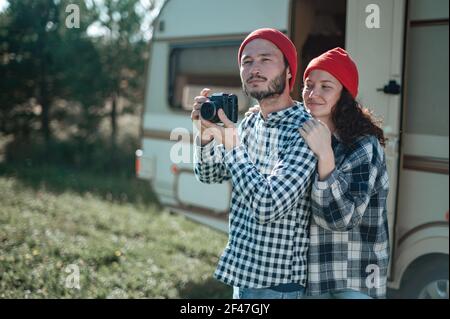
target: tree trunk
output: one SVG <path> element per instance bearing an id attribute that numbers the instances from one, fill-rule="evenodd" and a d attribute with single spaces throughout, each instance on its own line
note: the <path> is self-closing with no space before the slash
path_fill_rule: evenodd
<path id="1" fill-rule="evenodd" d="M 38 69 L 40 72 L 38 88 L 39 88 L 39 94 L 38 101 L 42 108 L 41 117 L 41 130 L 45 144 L 45 150 L 48 155 L 50 141 L 51 137 L 50 126 L 49 124 L 50 120 L 50 107 L 52 98 L 50 94 L 51 93 L 50 78 L 50 64 L 52 63 L 50 55 L 48 51 L 48 34 L 44 31 L 45 29 L 44 22 L 48 21 L 50 13 L 48 8 L 43 14 L 41 30 L 40 28 L 38 42 L 40 44 L 39 53 L 40 59 L 40 64 Z"/>
<path id="2" fill-rule="evenodd" d="M 49 124 L 50 119 L 49 118 L 49 100 L 46 92 L 43 92 L 42 95 L 40 103 L 42 108 L 41 119 L 41 124 L 42 132 L 46 146 L 50 143 L 51 134 Z M 46 90 L 46 87 L 41 89 Z"/>
<path id="3" fill-rule="evenodd" d="M 111 142 L 111 153 L 112 151 L 111 157 L 114 163 L 116 157 L 117 141 L 117 110 L 118 96 L 115 92 L 112 97 L 112 105 L 110 117 L 111 123 L 111 138 L 110 136 Z"/>
<path id="4" fill-rule="evenodd" d="M 41 115 L 41 132 L 44 139 L 45 145 L 45 151 L 48 152 L 51 137 L 50 124 L 49 126 L 50 118 L 50 110 L 51 100 L 49 95 L 49 91 L 46 74 L 46 70 L 44 65 L 45 63 L 41 66 L 42 75 L 40 78 L 39 93 L 39 97 L 38 101 L 42 108 Z"/>

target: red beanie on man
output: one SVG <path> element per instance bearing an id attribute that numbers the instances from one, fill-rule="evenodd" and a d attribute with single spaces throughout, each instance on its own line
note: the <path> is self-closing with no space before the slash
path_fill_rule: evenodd
<path id="1" fill-rule="evenodd" d="M 239 49 L 238 56 L 238 64 L 240 65 L 241 56 L 244 48 L 249 42 L 255 39 L 259 38 L 267 40 L 271 42 L 278 47 L 285 57 L 289 64 L 290 70 L 292 76 L 289 82 L 291 92 L 295 82 L 297 70 L 297 51 L 293 43 L 286 35 L 279 31 L 275 29 L 269 28 L 262 28 L 254 31 L 247 36 L 242 43 Z"/>
<path id="2" fill-rule="evenodd" d="M 320 69 L 326 71 L 334 76 L 350 93 L 355 99 L 358 93 L 358 85 L 359 79 L 357 67 L 355 63 L 349 55 L 344 49 L 338 47 L 324 53 L 321 55 L 310 61 L 304 73 L 303 78 L 304 82 L 312 70 Z"/>

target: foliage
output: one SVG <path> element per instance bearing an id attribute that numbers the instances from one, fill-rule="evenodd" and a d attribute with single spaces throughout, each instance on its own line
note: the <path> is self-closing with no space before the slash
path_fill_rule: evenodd
<path id="1" fill-rule="evenodd" d="M 117 145 L 119 132 L 118 122 L 124 114 L 138 114 L 142 107 L 144 87 L 145 67 L 147 55 L 147 41 L 141 29 L 144 23 L 150 23 L 144 9 L 155 10 L 154 1 L 148 1 L 149 7 L 143 9 L 139 0 L 118 1 L 114 0 L 97 1 L 69 0 L 23 0 L 10 2 L 8 8 L 0 14 L 0 97 L 0 133 L 11 135 L 20 140 L 31 143 L 30 137 L 35 137 L 37 132 L 43 139 L 48 154 L 53 139 L 58 140 L 63 136 L 65 140 L 73 141 L 76 145 L 80 140 L 98 140 L 99 127 L 106 117 L 110 122 L 110 145 L 112 153 L 117 153 Z M 80 9 L 80 28 L 68 28 L 65 22 L 70 12 L 65 10 L 69 4 L 76 4 Z M 96 36 L 88 36 L 88 29 L 94 26 L 106 32 Z M 118 154 L 113 154 L 112 159 L 116 160 Z"/>

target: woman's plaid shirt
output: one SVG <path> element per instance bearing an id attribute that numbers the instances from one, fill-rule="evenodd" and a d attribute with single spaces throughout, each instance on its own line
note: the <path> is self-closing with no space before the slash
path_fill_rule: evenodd
<path id="1" fill-rule="evenodd" d="M 264 288 L 292 282 L 306 285 L 308 236 L 311 182 L 317 162 L 314 155 L 298 132 L 298 128 L 311 117 L 300 103 L 296 102 L 294 106 L 271 114 L 265 121 L 259 112 L 244 118 L 239 127 L 241 145 L 227 152 L 222 145 L 216 145 L 212 142 L 203 147 L 199 147 L 197 136 L 194 170 L 198 179 L 205 183 L 219 183 L 231 179 L 233 187 L 229 220 L 229 240 L 214 274 L 216 278 L 229 285 L 251 288 Z"/>
<path id="2" fill-rule="evenodd" d="M 336 168 L 326 180 L 319 182 L 317 172 L 312 189 L 312 217 L 310 232 L 310 248 L 308 258 L 308 294 L 315 295 L 346 289 L 358 290 L 375 298 L 385 297 L 386 290 L 387 270 L 389 259 L 389 244 L 386 203 L 388 192 L 388 177 L 383 149 L 377 139 L 373 135 L 360 138 L 348 149 L 333 136 L 333 148 L 335 156 Z"/>

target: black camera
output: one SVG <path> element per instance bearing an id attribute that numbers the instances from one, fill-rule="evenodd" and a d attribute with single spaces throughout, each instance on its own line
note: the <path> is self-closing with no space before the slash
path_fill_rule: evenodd
<path id="1" fill-rule="evenodd" d="M 232 94 L 221 93 L 212 94 L 209 98 L 209 101 L 202 104 L 200 110 L 201 117 L 204 119 L 214 123 L 219 123 L 221 122 L 218 116 L 218 111 L 222 108 L 225 114 L 232 122 L 236 123 L 238 118 L 238 100 L 236 95 Z"/>

